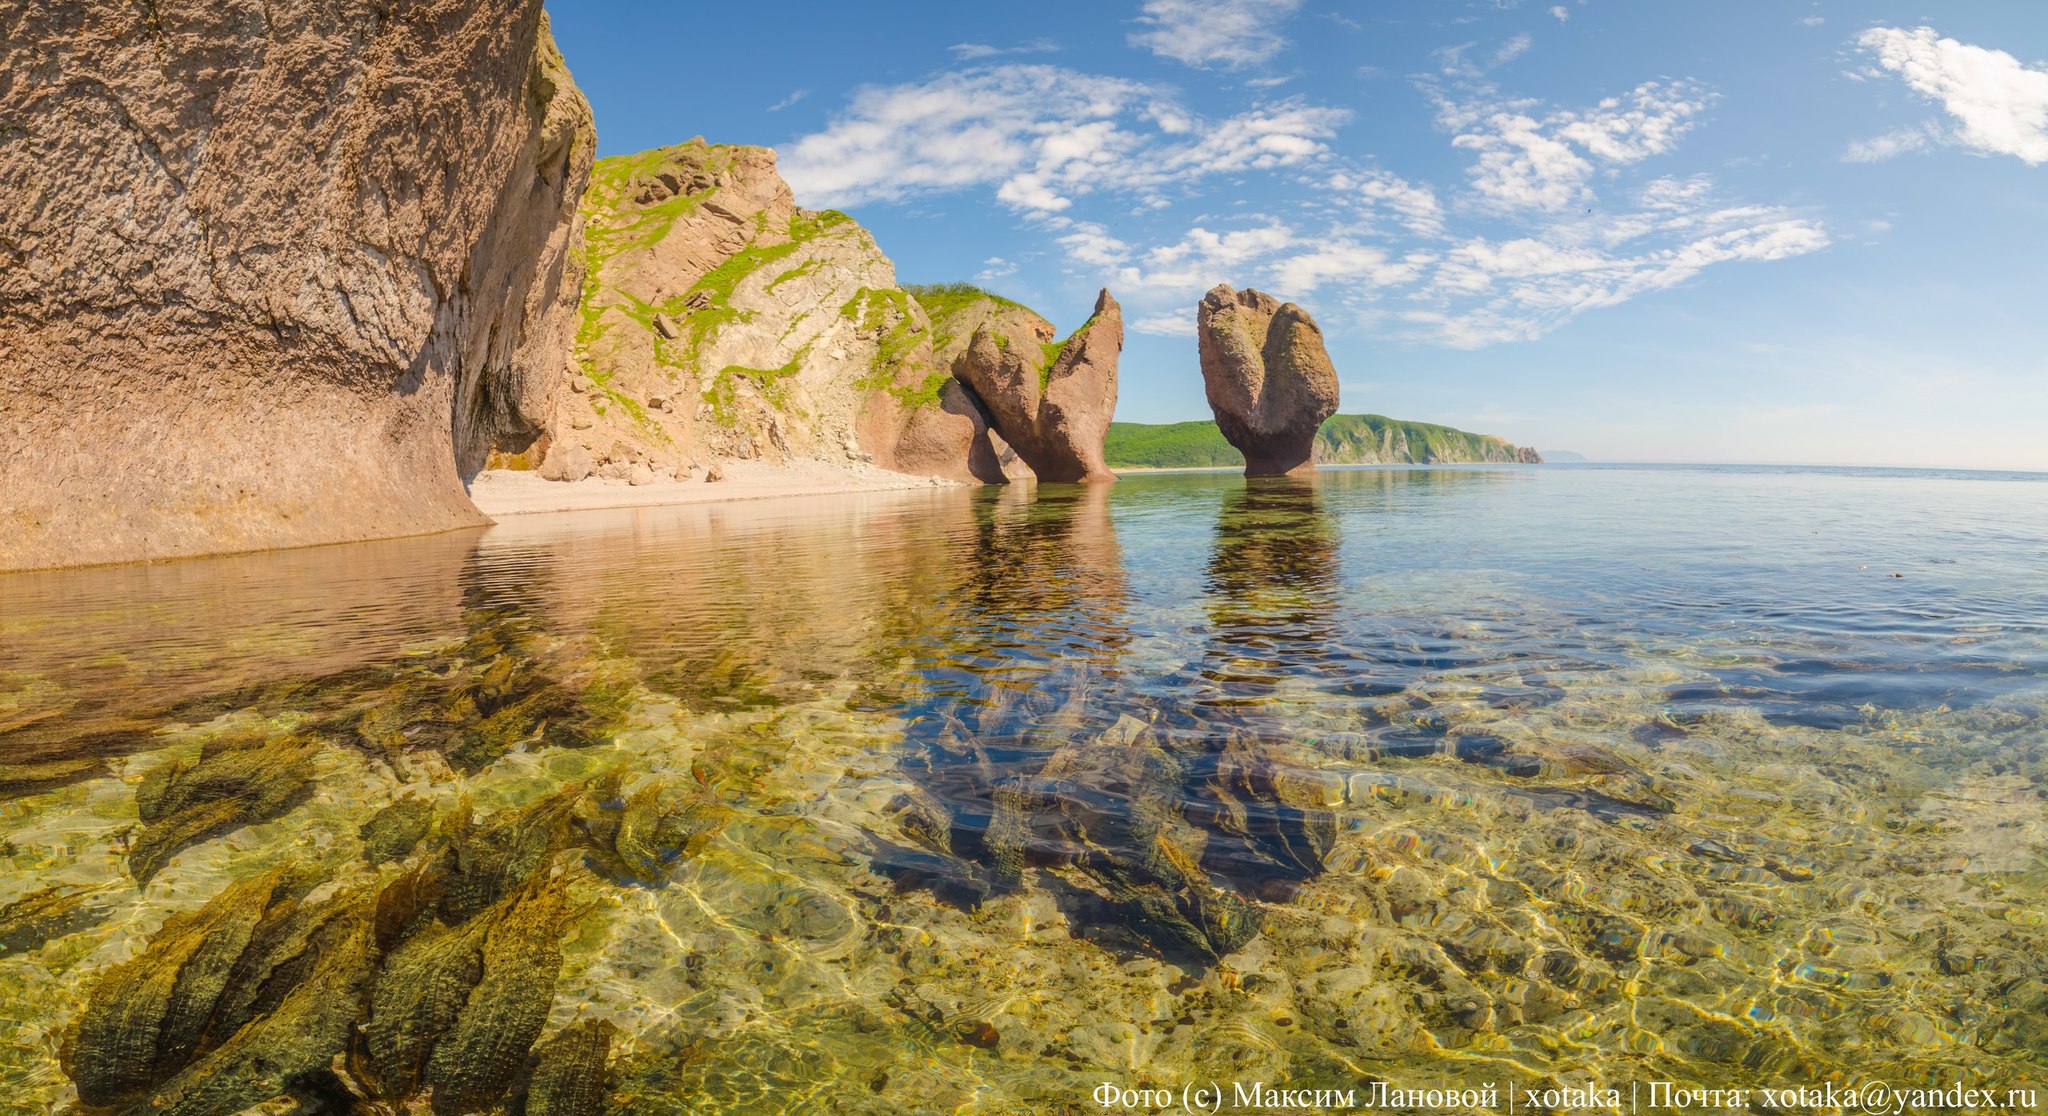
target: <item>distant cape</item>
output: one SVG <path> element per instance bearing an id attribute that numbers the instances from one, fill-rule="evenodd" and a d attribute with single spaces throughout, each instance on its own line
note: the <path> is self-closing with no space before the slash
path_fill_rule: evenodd
<path id="1" fill-rule="evenodd" d="M 1314 459 L 1318 464 L 1540 463 L 1544 459 L 1536 450 L 1514 445 L 1496 436 L 1471 433 L 1440 425 L 1399 420 L 1377 415 L 1338 415 L 1324 421 L 1315 440 Z M 1243 457 L 1226 440 L 1214 421 L 1201 420 L 1167 424 L 1112 422 L 1103 448 L 1111 468 L 1187 468 L 1243 466 Z"/>

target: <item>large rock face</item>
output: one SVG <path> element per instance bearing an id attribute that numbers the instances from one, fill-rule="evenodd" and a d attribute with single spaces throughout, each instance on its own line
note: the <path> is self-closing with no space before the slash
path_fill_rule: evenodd
<path id="1" fill-rule="evenodd" d="M 539 432 L 558 380 L 577 285 L 566 252 L 594 141 L 589 115 L 548 35 L 540 0 L 156 0 L 0 0 L 0 458 L 0 569 L 107 562 L 390 536 L 481 522 L 462 485 L 493 448 L 517 450 Z"/>
<path id="2" fill-rule="evenodd" d="M 541 472 L 552 479 L 573 480 L 594 473 L 627 480 L 638 470 L 669 476 L 730 459 L 872 462 L 894 470 L 966 481 L 1003 479 L 980 410 L 933 360 L 929 321 L 918 302 L 896 284 L 893 266 L 866 231 L 842 213 L 802 211 L 776 172 L 774 152 L 764 148 L 707 144 L 700 140 L 598 162 L 584 204 L 584 297 L 575 347 L 577 373 L 559 402 Z"/>
<path id="3" fill-rule="evenodd" d="M 997 431 L 1042 482 L 1086 482 L 1116 479 L 1103 456 L 1103 441 L 1115 410 L 1118 360 L 1124 337 L 1120 307 L 1106 289 L 1101 292 L 1090 319 L 1061 344 L 1052 344 L 1053 328 L 1041 318 L 1021 308 L 996 314 L 976 328 L 955 370 L 986 406 Z M 1005 330 L 1004 318 L 1018 318 Z"/>
<path id="4" fill-rule="evenodd" d="M 968 286 L 919 290 L 918 297 L 932 318 L 936 359 L 969 387 L 987 412 L 998 444 L 1010 446 L 1031 475 L 1048 482 L 1086 482 L 1116 479 L 1104 460 L 1102 444 L 1115 410 L 1118 360 L 1124 337 L 1120 307 L 1106 289 L 1100 293 L 1091 318 L 1064 341 L 1056 343 L 1053 325 L 1026 307 Z"/>
<path id="5" fill-rule="evenodd" d="M 1303 309 L 1252 289 L 1237 291 L 1220 284 L 1205 295 L 1196 312 L 1200 360 L 1207 396 L 1223 435 L 1245 456 L 1247 476 L 1279 475 L 1312 471 L 1315 437 L 1320 424 L 1335 412 L 1338 402 L 1338 380 L 1316 324 Z"/>

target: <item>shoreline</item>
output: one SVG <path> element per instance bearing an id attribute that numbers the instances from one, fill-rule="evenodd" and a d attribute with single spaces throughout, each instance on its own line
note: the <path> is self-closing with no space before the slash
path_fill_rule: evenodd
<path id="1" fill-rule="evenodd" d="M 468 484 L 470 498 L 480 511 L 494 520 L 509 516 L 627 508 L 656 507 L 844 493 L 962 487 L 954 481 L 892 472 L 871 466 L 838 467 L 812 462 L 779 465 L 761 462 L 737 461 L 722 463 L 723 481 L 664 479 L 641 485 L 595 477 L 573 482 L 549 481 L 530 471 L 486 470 Z"/>

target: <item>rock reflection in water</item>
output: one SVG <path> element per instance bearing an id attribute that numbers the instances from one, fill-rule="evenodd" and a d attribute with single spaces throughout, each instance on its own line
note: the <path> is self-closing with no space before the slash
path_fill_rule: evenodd
<path id="1" fill-rule="evenodd" d="M 1204 719 L 1201 707 L 1221 702 L 1157 700 L 1154 687 L 1127 685 L 1120 659 L 1125 577 L 1103 485 L 1066 491 L 1048 486 L 1031 502 L 986 503 L 960 627 L 948 631 L 943 670 L 971 670 L 966 688 L 935 680 L 931 694 L 904 711 L 916 790 L 889 806 L 906 846 L 887 847 L 880 859 L 903 879 L 971 906 L 1022 887 L 1034 868 L 1085 932 L 1112 941 L 1120 936 L 1174 958 L 1210 962 L 1229 956 L 1256 935 L 1262 916 L 1252 895 L 1317 874 L 1335 836 L 1331 783 L 1267 754 L 1255 717 Z M 1266 647 L 1268 670 L 1319 655 L 1334 633 L 1314 621 L 1332 609 L 1335 545 L 1308 482 L 1256 481 L 1226 499 L 1211 570 L 1212 655 L 1232 665 Z"/>

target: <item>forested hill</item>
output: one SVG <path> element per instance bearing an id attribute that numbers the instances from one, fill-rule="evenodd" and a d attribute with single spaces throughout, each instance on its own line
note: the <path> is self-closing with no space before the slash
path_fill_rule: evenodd
<path id="1" fill-rule="evenodd" d="M 1435 424 L 1403 421 L 1377 415 L 1335 415 L 1323 423 L 1316 438 L 1315 461 L 1322 464 L 1541 463 L 1536 450 L 1517 446 L 1495 436 L 1470 433 Z M 1202 420 L 1168 424 L 1112 422 L 1105 443 L 1105 455 L 1111 468 L 1173 468 L 1242 466 L 1242 456 L 1229 444 L 1213 421 Z"/>

